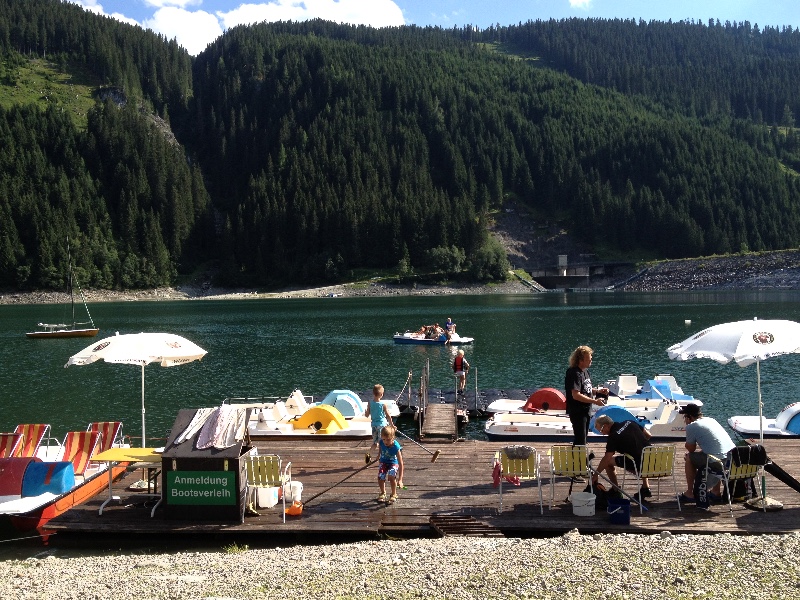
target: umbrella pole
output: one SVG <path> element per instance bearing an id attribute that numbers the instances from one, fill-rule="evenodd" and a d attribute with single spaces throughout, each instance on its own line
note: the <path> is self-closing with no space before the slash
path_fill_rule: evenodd
<path id="1" fill-rule="evenodd" d="M 141 384 L 142 422 L 142 446 L 143 448 L 147 447 L 146 443 L 145 422 L 145 366 L 142 362 L 141 369 Z"/>
<path id="2" fill-rule="evenodd" d="M 782 503 L 766 496 L 766 479 L 764 467 L 759 467 L 761 475 L 761 498 L 747 501 L 747 505 L 759 510 L 777 510 L 783 507 Z M 759 411 L 759 442 L 763 447 L 763 412 L 761 388 L 760 375 L 760 360 L 756 358 L 757 382 L 757 387 Z"/>

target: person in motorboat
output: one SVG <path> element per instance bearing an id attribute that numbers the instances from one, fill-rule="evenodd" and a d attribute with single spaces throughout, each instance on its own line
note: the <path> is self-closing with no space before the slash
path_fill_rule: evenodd
<path id="1" fill-rule="evenodd" d="M 644 448 L 650 445 L 650 434 L 636 422 L 630 421 L 615 422 L 609 415 L 601 415 L 596 418 L 594 426 L 601 434 L 607 436 L 606 450 L 593 476 L 593 485 L 597 485 L 598 473 L 606 472 L 608 478 L 615 486 L 619 487 L 614 467 L 618 466 L 632 473 L 636 473 L 641 470 L 642 455 Z M 652 496 L 647 478 L 643 478 L 641 488 L 634 496 L 637 502 L 642 502 L 644 498 L 648 498 Z M 630 458 L 633 457 L 635 464 Z"/>
<path id="2" fill-rule="evenodd" d="M 463 349 L 459 349 L 453 363 L 452 367 L 455 374 L 458 379 L 457 395 L 464 395 L 464 391 L 466 382 L 466 376 L 470 368 L 469 364 L 465 357 L 465 353 Z"/>
<path id="3" fill-rule="evenodd" d="M 602 387 L 593 387 L 588 369 L 592 363 L 593 350 L 585 344 L 576 348 L 572 353 L 569 360 L 569 367 L 565 375 L 565 386 L 566 410 L 573 428 L 574 437 L 573 446 L 586 445 L 589 427 L 591 405 L 604 406 L 605 402 L 603 396 L 608 397 L 608 388 Z"/>
<path id="4" fill-rule="evenodd" d="M 395 428 L 391 426 L 385 426 L 381 432 L 381 437 L 379 445 L 380 451 L 380 455 L 378 477 L 378 483 L 380 491 L 377 501 L 392 504 L 397 500 L 397 494 L 398 482 L 402 482 L 404 467 L 402 453 L 402 447 L 396 439 Z M 390 485 L 390 494 L 387 498 L 385 483 L 388 478 Z"/>
<path id="5" fill-rule="evenodd" d="M 699 469 L 705 469 L 707 464 L 712 471 L 722 471 L 723 465 L 719 459 L 726 457 L 735 446 L 730 436 L 720 424 L 712 418 L 704 416 L 700 406 L 690 403 L 680 409 L 679 414 L 683 415 L 686 425 L 686 439 L 685 470 L 687 486 L 687 491 L 681 494 L 680 501 L 684 503 L 695 503 L 694 490 L 695 479 Z M 708 494 L 710 500 L 717 501 L 721 498 L 721 480 L 717 481 Z"/>
<path id="6" fill-rule="evenodd" d="M 371 452 L 378 448 L 382 430 L 386 425 L 394 426 L 392 418 L 386 405 L 381 402 L 384 392 L 384 387 L 380 384 L 373 385 L 373 398 L 367 405 L 364 415 L 371 418 L 372 444 L 370 450 Z M 365 463 L 369 464 L 371 458 L 370 451 L 365 454 Z"/>

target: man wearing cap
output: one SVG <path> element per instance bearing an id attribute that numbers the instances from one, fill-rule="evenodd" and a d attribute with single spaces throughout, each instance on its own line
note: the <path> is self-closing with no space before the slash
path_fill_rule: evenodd
<path id="1" fill-rule="evenodd" d="M 650 445 L 650 434 L 637 423 L 633 421 L 614 422 L 610 416 L 604 414 L 597 417 L 594 426 L 596 430 L 607 437 L 606 452 L 599 464 L 593 477 L 593 484 L 597 483 L 597 473 L 606 471 L 608 478 L 615 486 L 619 487 L 615 471 L 615 466 L 623 467 L 628 471 L 634 473 L 641 469 L 642 455 L 644 448 Z M 640 502 L 644 499 L 652 496 L 647 478 L 643 478 L 641 490 L 634 495 L 635 501 Z M 624 456 L 615 456 L 616 452 Z M 632 462 L 631 456 L 635 462 L 635 466 Z"/>
<path id="2" fill-rule="evenodd" d="M 693 491 L 695 478 L 698 470 L 706 467 L 707 463 L 717 470 L 722 471 L 722 464 L 719 459 L 724 459 L 735 446 L 729 435 L 719 423 L 712 418 L 703 416 L 700 406 L 692 403 L 685 406 L 679 410 L 686 424 L 686 440 L 685 471 L 688 491 L 682 494 L 680 500 L 685 503 L 696 503 Z M 716 494 L 716 498 L 709 492 L 710 499 L 719 499 L 721 482 L 718 481 L 711 491 Z M 709 460 L 709 455 L 716 457 Z"/>

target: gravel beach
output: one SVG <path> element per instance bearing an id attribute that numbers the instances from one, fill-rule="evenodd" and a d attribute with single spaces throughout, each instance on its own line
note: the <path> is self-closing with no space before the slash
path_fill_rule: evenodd
<path id="1" fill-rule="evenodd" d="M 107 555 L 64 558 L 52 550 L 24 560 L 4 560 L 0 583 L 0 593 L 4 598 L 31 599 L 108 599 L 122 600 L 302 598 L 380 600 L 387 598 L 533 598 L 538 599 L 593 598 L 659 600 L 670 598 L 715 599 L 788 599 L 800 596 L 800 535 L 730 536 L 672 535 L 668 530 L 656 535 L 583 535 L 574 530 L 560 537 L 543 539 L 451 538 L 398 541 L 375 541 L 322 546 L 292 546 L 272 549 L 208 552 L 187 552 L 133 555 L 113 552 Z"/>
<path id="2" fill-rule="evenodd" d="M 163 599 L 349 598 L 362 600 L 392 598 L 629 598 L 639 600 L 673 598 L 714 599 L 733 598 L 786 599 L 800 596 L 800 532 L 777 536 L 673 535 L 666 530 L 657 535 L 600 534 L 582 535 L 576 529 L 560 537 L 541 539 L 449 538 L 366 542 L 259 549 L 221 546 L 218 551 L 109 552 L 64 550 L 54 547 L 29 551 L 29 558 L 7 558 L 0 560 L 0 595 L 5 598 L 152 600 Z M 671 261 L 655 264 L 614 285 L 615 289 L 630 291 L 727 290 L 734 289 L 800 289 L 800 251 L 790 251 L 731 257 Z M 87 301 L 129 301 L 510 293 L 532 293 L 522 283 L 510 282 L 498 285 L 442 286 L 345 285 L 269 292 L 187 287 L 130 292 L 86 291 Z M 1 292 L 0 304 L 62 303 L 66 296 L 55 293 L 27 293 Z"/>

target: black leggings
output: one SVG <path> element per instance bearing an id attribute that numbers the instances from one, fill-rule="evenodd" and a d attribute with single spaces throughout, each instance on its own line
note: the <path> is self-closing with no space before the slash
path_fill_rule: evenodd
<path id="1" fill-rule="evenodd" d="M 584 414 L 570 414 L 569 418 L 573 428 L 574 436 L 573 446 L 587 445 L 587 438 L 589 427 L 590 417 L 588 413 Z"/>

